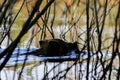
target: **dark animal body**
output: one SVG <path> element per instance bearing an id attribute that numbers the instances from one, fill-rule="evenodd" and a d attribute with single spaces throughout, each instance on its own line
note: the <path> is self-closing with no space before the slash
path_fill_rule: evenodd
<path id="1" fill-rule="evenodd" d="M 38 56 L 40 55 L 49 56 L 62 56 L 67 55 L 67 53 L 74 50 L 76 53 L 79 51 L 78 47 L 77 42 L 73 42 L 73 43 L 66 42 L 60 39 L 51 39 L 47 40 L 43 40 L 39 41 L 40 46 L 41 48 L 37 50 L 32 52 L 32 54 L 31 52 L 27 54 L 31 54 Z"/>

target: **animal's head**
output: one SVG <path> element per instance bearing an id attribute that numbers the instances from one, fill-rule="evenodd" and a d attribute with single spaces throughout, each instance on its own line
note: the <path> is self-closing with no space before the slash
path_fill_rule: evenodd
<path id="1" fill-rule="evenodd" d="M 67 47 L 69 51 L 74 50 L 78 50 L 78 42 L 73 42 L 75 43 L 69 43 L 68 42 Z"/>
<path id="2" fill-rule="evenodd" d="M 48 45 L 48 41 L 46 40 L 42 40 L 40 41 L 39 42 L 41 48 L 42 48 Z"/>

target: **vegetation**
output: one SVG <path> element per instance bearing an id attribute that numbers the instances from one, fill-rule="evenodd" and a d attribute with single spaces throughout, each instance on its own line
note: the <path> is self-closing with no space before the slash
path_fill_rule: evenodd
<path id="1" fill-rule="evenodd" d="M 0 44 L 1 48 L 5 47 L 4 51 L 0 53 L 0 71 L 2 71 L 8 61 L 11 57 L 15 48 L 21 48 L 23 47 L 29 50 L 30 47 L 34 47 L 39 48 L 38 41 L 41 40 L 55 38 L 59 38 L 65 41 L 70 42 L 78 41 L 80 50 L 87 50 L 87 58 L 83 59 L 78 58 L 74 61 L 72 62 L 71 60 L 70 66 L 69 66 L 64 70 L 57 73 L 51 78 L 54 79 L 66 79 L 66 76 L 73 67 L 74 66 L 80 70 L 78 72 L 76 68 L 74 72 L 79 74 L 80 75 L 72 74 L 75 75 L 74 79 L 78 80 L 83 79 L 82 75 L 84 74 L 81 66 L 85 64 L 86 62 L 85 68 L 86 66 L 85 75 L 86 80 L 97 79 L 103 80 L 104 79 L 109 79 L 107 80 L 113 79 L 112 75 L 115 74 L 113 78 L 119 80 L 120 74 L 120 36 L 120 0 L 68 0 L 15 0 L 0 0 Z M 45 61 L 45 71 L 44 75 L 43 80 L 47 79 L 51 71 L 55 72 L 54 71 L 54 69 L 64 63 L 65 62 L 61 62 L 53 67 L 50 71 L 47 71 L 47 64 Z M 25 67 L 26 61 L 26 59 L 24 63 L 23 63 L 21 71 L 20 71 L 18 79 L 20 80 L 24 69 Z M 108 60 L 108 56 L 104 57 L 105 54 L 111 54 L 110 58 Z M 114 61 L 119 65 L 115 66 L 113 65 Z M 91 51 L 94 52 L 95 58 L 93 57 Z M 15 67 L 14 71 L 16 71 L 16 64 Z M 1 60 L 3 58 L 5 60 Z M 92 65 L 92 69 L 90 68 Z M 63 74 L 62 76 L 60 75 Z"/>

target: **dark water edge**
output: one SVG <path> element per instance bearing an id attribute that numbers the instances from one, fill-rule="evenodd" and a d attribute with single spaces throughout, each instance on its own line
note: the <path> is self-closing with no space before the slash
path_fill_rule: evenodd
<path id="1" fill-rule="evenodd" d="M 25 62 L 23 61 L 29 62 L 36 61 L 34 60 L 39 61 L 43 61 L 56 62 L 69 61 L 73 61 L 77 59 L 77 58 L 81 58 L 86 59 L 88 57 L 88 53 L 87 50 L 80 50 L 79 54 L 76 54 L 75 51 L 73 51 L 69 52 L 67 56 L 61 56 L 47 57 L 42 55 L 38 56 L 30 55 L 25 55 L 23 54 L 29 52 L 39 49 L 37 48 L 28 48 L 30 49 L 24 48 L 16 48 L 13 52 L 13 53 L 10 59 L 7 63 L 6 66 L 13 66 L 16 64 L 14 63 L 21 64 Z M 111 56 L 111 54 L 109 53 L 104 53 L 103 56 L 104 57 L 110 58 Z M 95 58 L 96 57 L 96 53 L 91 51 L 90 50 L 91 57 Z M 0 61 L 0 63 L 2 63 L 5 57 L 3 57 Z M 0 49 L 0 54 L 3 50 L 5 49 Z M 101 56 L 99 53 L 97 54 L 100 56 Z"/>

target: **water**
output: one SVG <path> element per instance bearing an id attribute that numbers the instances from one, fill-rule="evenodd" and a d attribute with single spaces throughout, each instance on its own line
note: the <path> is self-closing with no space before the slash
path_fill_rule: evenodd
<path id="1" fill-rule="evenodd" d="M 39 48 L 29 48 L 31 49 L 19 48 L 21 49 L 16 48 L 13 52 L 12 56 L 11 57 L 6 66 L 14 66 L 17 61 L 18 64 L 22 64 L 26 58 L 27 62 L 31 62 L 35 60 L 40 61 L 49 61 L 56 60 L 54 61 L 52 62 L 54 62 L 57 60 L 62 59 L 64 61 L 70 59 L 74 60 L 75 59 L 79 56 L 79 58 L 85 59 L 88 58 L 88 54 L 87 50 L 82 50 L 81 49 L 80 54 L 76 54 L 75 51 L 72 51 L 67 54 L 69 55 L 58 57 L 60 56 L 51 57 L 47 57 L 43 55 L 36 56 L 34 55 L 25 55 L 25 53 L 30 52 L 31 52 L 38 49 Z M 105 54 L 104 52 L 103 57 L 106 57 L 106 55 L 108 59 L 109 58 L 112 56 L 111 53 L 107 53 Z M 92 57 L 96 58 L 96 54 L 94 52 L 90 51 L 91 55 L 91 57 Z M 4 56 L 0 61 L 0 63 L 4 60 Z M 0 53 L 1 52 L 5 49 L 0 49 Z M 98 53 L 99 57 L 101 56 L 100 53 Z"/>
<path id="2" fill-rule="evenodd" d="M 27 60 L 26 57 L 26 55 L 20 55 L 17 57 L 18 52 L 20 54 L 22 54 L 28 52 L 28 49 L 22 48 L 20 49 L 15 49 L 12 56 L 8 62 L 5 67 L 1 72 L 1 79 L 4 80 L 13 80 L 14 77 L 14 80 L 18 80 L 17 79 L 20 73 L 22 67 L 25 60 L 26 58 L 26 64 L 24 68 L 23 72 L 21 76 L 21 80 L 42 80 L 46 75 L 46 79 L 52 80 L 50 79 L 54 78 L 56 80 L 60 78 L 63 79 L 65 79 L 61 77 L 64 76 L 66 73 L 66 79 L 64 80 L 72 80 L 85 79 L 86 77 L 86 68 L 87 64 L 86 61 L 88 57 L 87 51 L 85 50 L 80 51 L 80 55 L 74 53 L 76 52 L 72 51 L 71 51 L 68 56 L 57 57 L 46 57 L 42 55 L 40 56 L 35 56 L 31 55 L 27 56 Z M 89 67 L 90 75 L 90 80 L 92 80 L 93 77 L 97 79 L 98 79 L 100 75 L 102 75 L 101 69 L 102 71 L 102 66 L 98 62 L 99 65 L 96 70 L 98 73 L 95 77 L 94 74 L 93 68 L 95 67 L 94 61 L 93 63 L 94 59 L 96 59 L 96 55 L 95 52 L 90 51 L 92 52 L 90 52 L 92 58 L 91 59 Z M 103 57 L 107 60 L 108 58 L 108 61 L 111 57 L 112 56 L 111 53 L 104 53 Z M 116 74 L 117 74 L 116 70 L 113 70 L 112 75 L 113 73 L 113 80 Z M 79 60 L 74 66 L 75 61 L 75 57 L 76 59 L 79 55 Z M 29 51 L 32 51 L 38 49 L 36 48 L 30 48 Z M 115 65 L 112 66 L 116 69 L 117 69 L 117 66 Z M 73 59 L 69 61 L 65 61 L 70 58 Z M 61 62 L 57 61 L 61 59 L 65 62 L 59 61 Z M 102 54 L 98 53 L 99 57 L 101 57 L 101 55 Z M 0 61 L 1 62 L 2 62 L 4 58 L 3 57 Z M 66 72 L 67 69 L 70 69 L 67 73 Z M 15 64 L 17 64 L 17 66 L 15 69 Z M 54 59 L 54 62 L 51 62 L 51 60 L 53 61 Z M 0 52 L 2 51 L 4 50 L 0 50 Z M 116 62 L 115 64 L 117 64 Z M 8 75 L 9 74 L 11 75 Z"/>

